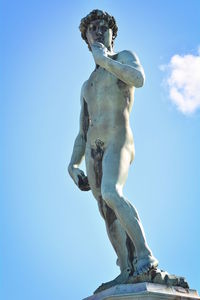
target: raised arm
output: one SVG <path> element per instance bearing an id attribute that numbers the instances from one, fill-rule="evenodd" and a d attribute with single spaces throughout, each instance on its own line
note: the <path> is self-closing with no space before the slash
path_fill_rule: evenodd
<path id="1" fill-rule="evenodd" d="M 84 85 L 81 92 L 81 107 L 79 132 L 75 140 L 72 154 L 71 159 L 71 160 L 68 167 L 68 171 L 75 183 L 81 190 L 86 191 L 90 190 L 88 180 L 83 171 L 78 168 L 85 155 L 85 149 L 87 137 L 87 132 L 89 124 L 89 116 L 87 108 L 87 104 L 83 97 L 83 91 Z"/>
<path id="2" fill-rule="evenodd" d="M 145 77 L 144 71 L 136 55 L 129 51 L 123 51 L 117 55 L 120 56 L 120 62 L 111 58 L 113 57 L 109 55 L 109 51 L 107 49 L 103 44 L 95 42 L 92 46 L 92 51 L 94 59 L 97 65 L 99 65 L 106 70 L 114 75 L 125 83 L 130 86 L 138 87 L 142 87 L 144 83 Z"/>

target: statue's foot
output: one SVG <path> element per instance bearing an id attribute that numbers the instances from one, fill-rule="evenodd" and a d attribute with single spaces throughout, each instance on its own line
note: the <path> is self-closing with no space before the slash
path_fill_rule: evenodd
<path id="1" fill-rule="evenodd" d="M 101 284 L 94 292 L 94 294 L 98 293 L 104 290 L 116 285 L 121 284 L 127 283 L 129 277 L 132 272 L 130 268 L 129 267 L 127 268 L 123 271 L 122 271 L 120 275 L 115 278 L 114 280 L 104 283 Z"/>
<path id="2" fill-rule="evenodd" d="M 154 268 L 155 269 L 158 265 L 158 260 L 154 257 L 150 255 L 146 255 L 146 256 L 139 258 L 137 258 L 134 262 L 134 266 L 135 270 L 134 275 L 135 276 L 145 273 L 146 273 L 150 270 Z"/>
<path id="3" fill-rule="evenodd" d="M 169 286 L 174 286 L 186 289 L 190 288 L 187 282 L 184 277 L 183 277 L 172 275 L 162 270 L 152 267 L 148 271 L 143 273 L 139 275 L 132 275 L 132 272 L 130 268 L 126 268 L 120 275 L 113 280 L 106 283 L 104 283 L 99 287 L 97 289 L 94 293 L 95 294 L 116 285 L 123 284 L 132 284 L 144 282 L 148 282 L 166 285 Z M 154 257 L 154 261 L 158 262 Z"/>
<path id="4" fill-rule="evenodd" d="M 135 283 L 148 282 L 166 285 L 169 286 L 174 286 L 184 288 L 189 288 L 189 286 L 187 282 L 184 277 L 173 275 L 171 275 L 165 271 L 156 268 L 152 268 L 146 273 L 145 273 L 138 275 L 135 276 L 135 275 L 129 277 L 127 283 Z"/>

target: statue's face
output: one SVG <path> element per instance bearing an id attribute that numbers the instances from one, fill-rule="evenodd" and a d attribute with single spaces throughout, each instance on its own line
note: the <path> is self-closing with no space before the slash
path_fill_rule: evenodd
<path id="1" fill-rule="evenodd" d="M 112 41 L 112 29 L 109 28 L 107 22 L 103 20 L 93 20 L 95 21 L 91 21 L 91 22 L 88 26 L 86 34 L 87 39 L 90 46 L 95 42 L 99 42 L 103 44 L 109 49 L 111 49 Z"/>

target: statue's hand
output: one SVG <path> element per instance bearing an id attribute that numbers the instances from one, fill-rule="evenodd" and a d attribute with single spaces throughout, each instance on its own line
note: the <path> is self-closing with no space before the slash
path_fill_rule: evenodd
<path id="1" fill-rule="evenodd" d="M 72 178 L 75 183 L 79 188 L 80 190 L 85 191 L 89 191 L 90 189 L 90 188 L 87 176 L 85 176 L 84 172 L 78 168 L 71 168 L 70 167 L 69 172 Z"/>
<path id="2" fill-rule="evenodd" d="M 96 64 L 101 66 L 104 67 L 105 61 L 109 53 L 109 51 L 102 43 L 96 42 L 94 43 L 93 43 L 91 47 L 93 56 Z"/>

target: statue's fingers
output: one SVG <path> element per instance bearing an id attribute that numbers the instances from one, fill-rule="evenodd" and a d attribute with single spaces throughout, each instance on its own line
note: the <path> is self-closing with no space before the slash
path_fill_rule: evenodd
<path id="1" fill-rule="evenodd" d="M 80 175 L 78 175 L 78 184 L 80 187 L 83 183 L 83 177 Z"/>
<path id="2" fill-rule="evenodd" d="M 80 189 L 83 191 L 87 191 L 91 190 L 90 186 L 88 185 L 86 186 L 84 186 Z"/>
<path id="3" fill-rule="evenodd" d="M 86 190 L 90 190 L 90 186 L 88 181 L 88 177 L 86 175 L 83 180 L 84 184 L 85 191 Z"/>
<path id="4" fill-rule="evenodd" d="M 79 178 L 78 183 L 78 187 L 83 191 L 89 191 L 90 189 L 90 187 L 87 176 L 81 177 L 79 174 L 78 176 L 78 180 Z"/>

